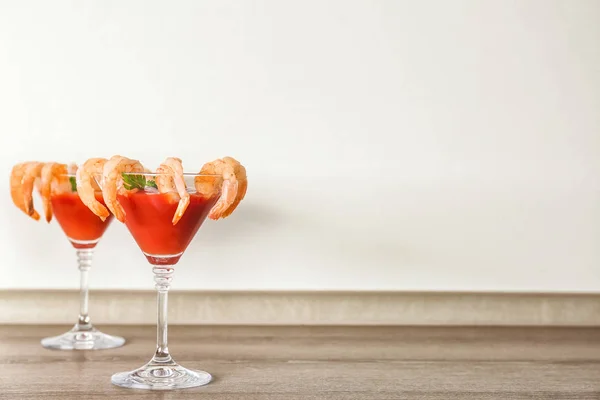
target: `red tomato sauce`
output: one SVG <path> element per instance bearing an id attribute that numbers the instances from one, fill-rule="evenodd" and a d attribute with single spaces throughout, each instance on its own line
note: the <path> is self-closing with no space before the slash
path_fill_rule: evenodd
<path id="1" fill-rule="evenodd" d="M 150 256 L 174 256 L 183 253 L 206 218 L 210 210 L 217 201 L 219 197 L 206 198 L 198 194 L 190 194 L 190 202 L 185 212 L 177 224 L 173 225 L 172 220 L 180 198 L 173 193 L 166 193 L 162 194 L 139 191 L 118 195 L 118 201 L 126 212 L 125 223 L 140 248 L 147 256 L 150 262 L 154 264 L 175 264 L 180 257 L 173 257 L 168 260 L 153 262 Z"/>
<path id="2" fill-rule="evenodd" d="M 78 244 L 73 241 L 96 241 L 101 238 L 113 218 L 111 214 L 104 222 L 97 216 L 81 201 L 77 192 L 66 192 L 68 193 L 53 194 L 51 197 L 52 210 L 55 217 L 61 227 L 69 239 L 71 239 L 74 247 L 79 248 L 90 248 L 95 246 L 95 243 L 89 244 Z M 96 199 L 104 204 L 101 192 L 96 192 Z"/>

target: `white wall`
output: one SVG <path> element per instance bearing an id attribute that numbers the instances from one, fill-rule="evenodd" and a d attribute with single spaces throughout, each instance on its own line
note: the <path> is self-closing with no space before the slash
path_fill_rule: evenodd
<path id="1" fill-rule="evenodd" d="M 73 252 L 57 225 L 30 221 L 13 206 L 8 195 L 8 175 L 12 164 L 28 159 L 75 161 L 121 153 L 155 167 L 165 156 L 181 156 L 187 169 L 194 172 L 209 159 L 231 154 L 246 164 L 251 179 L 247 198 L 230 220 L 207 223 L 178 266 L 174 287 L 178 289 L 385 289 L 414 290 L 600 291 L 600 2 L 593 0 L 318 1 L 15 1 L 0 1 L 0 182 L 7 190 L 0 202 L 0 288 L 76 288 L 78 281 Z M 150 268 L 123 226 L 115 222 L 97 249 L 97 261 L 92 280 L 93 288 L 152 288 Z"/>

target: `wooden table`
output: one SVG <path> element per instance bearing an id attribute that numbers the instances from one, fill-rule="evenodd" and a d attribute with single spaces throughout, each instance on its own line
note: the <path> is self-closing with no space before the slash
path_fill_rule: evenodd
<path id="1" fill-rule="evenodd" d="M 0 326 L 0 399 L 74 399 L 81 400 L 106 398 L 125 399 L 192 399 L 237 400 L 270 399 L 334 400 L 349 399 L 440 399 L 600 399 L 600 330 L 589 328 L 545 329 L 541 328 L 375 327 L 170 327 L 170 350 L 177 361 L 189 368 L 205 369 L 215 376 L 214 382 L 205 387 L 171 392 L 153 392 L 118 388 L 110 384 L 111 373 L 137 368 L 150 359 L 154 349 L 155 326 L 102 326 L 103 331 L 127 337 L 128 341 L 123 348 L 100 351 L 51 351 L 40 347 L 39 338 L 64 332 L 66 326 Z"/>

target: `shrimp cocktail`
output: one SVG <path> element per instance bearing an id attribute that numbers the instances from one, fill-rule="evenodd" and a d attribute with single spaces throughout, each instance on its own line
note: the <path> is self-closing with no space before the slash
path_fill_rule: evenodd
<path id="1" fill-rule="evenodd" d="M 91 267 L 93 251 L 113 217 L 103 205 L 104 201 L 100 190 L 92 175 L 102 170 L 102 162 L 99 167 L 90 169 L 90 164 L 78 169 L 76 165 L 69 165 L 58 163 L 26 162 L 14 166 L 10 177 L 11 196 L 15 205 L 26 214 L 35 220 L 39 220 L 40 216 L 34 208 L 33 193 L 35 187 L 41 195 L 46 222 L 50 222 L 54 216 L 76 251 L 81 278 L 80 293 L 80 311 L 78 321 L 70 331 L 58 336 L 42 339 L 42 345 L 47 348 L 65 350 L 96 349 L 105 349 L 121 346 L 124 342 L 123 338 L 105 334 L 99 331 L 91 324 L 88 312 L 88 274 Z M 104 213 L 94 213 L 83 200 L 95 199 L 104 209 Z M 81 185 L 76 184 L 80 179 Z"/>
<path id="2" fill-rule="evenodd" d="M 155 285 L 158 292 L 158 307 L 157 348 L 150 362 L 138 369 L 113 375 L 112 384 L 129 388 L 163 390 L 201 386 L 210 382 L 212 376 L 207 372 L 189 370 L 177 364 L 170 355 L 167 344 L 167 296 L 175 266 L 207 217 L 215 220 L 227 217 L 235 210 L 245 195 L 247 187 L 246 169 L 230 156 L 205 164 L 198 174 L 184 173 L 181 159 L 168 157 L 155 172 L 150 172 L 138 161 L 115 155 L 103 165 L 102 174 L 96 174 L 96 180 L 100 184 L 105 205 L 119 221 L 125 224 L 153 269 Z M 91 201 L 87 203 L 96 215 L 100 216 L 100 208 Z"/>

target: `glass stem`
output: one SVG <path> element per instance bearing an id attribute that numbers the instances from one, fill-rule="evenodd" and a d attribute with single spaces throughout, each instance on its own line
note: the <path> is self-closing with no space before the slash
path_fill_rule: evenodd
<path id="1" fill-rule="evenodd" d="M 78 321 L 75 327 L 79 330 L 90 330 L 92 327 L 88 313 L 88 292 L 89 294 L 88 280 L 89 270 L 91 269 L 93 253 L 93 249 L 80 249 L 76 251 L 78 259 L 78 267 L 80 271 L 80 309 Z"/>
<path id="2" fill-rule="evenodd" d="M 168 326 L 167 319 L 168 297 L 168 293 L 172 279 L 172 275 L 175 270 L 169 266 L 153 266 L 154 279 L 156 284 L 158 305 L 157 314 L 157 347 L 152 362 L 161 364 L 170 363 L 174 363 L 169 353 L 168 346 Z"/>

